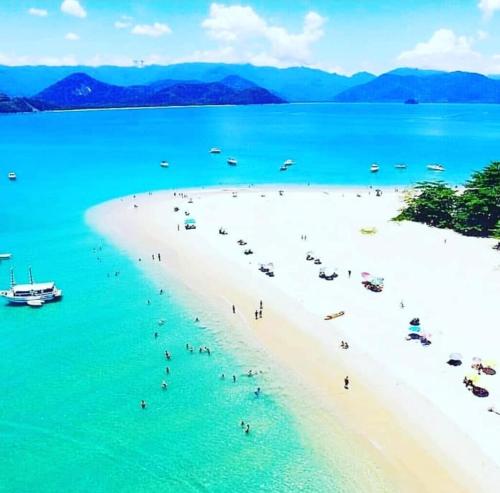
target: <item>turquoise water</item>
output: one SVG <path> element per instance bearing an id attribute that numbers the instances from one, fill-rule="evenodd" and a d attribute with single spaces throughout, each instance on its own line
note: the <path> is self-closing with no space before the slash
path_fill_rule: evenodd
<path id="1" fill-rule="evenodd" d="M 164 285 L 166 295 L 158 295 L 159 286 L 87 227 L 83 215 L 89 206 L 120 195 L 163 188 L 258 183 L 300 183 L 396 185 L 437 176 L 424 168 L 428 162 L 441 162 L 448 169 L 441 177 L 458 184 L 491 160 L 500 158 L 500 105 L 330 105 L 306 105 L 85 112 L 1 116 L 0 125 L 0 251 L 13 252 L 13 260 L 0 264 L 0 287 L 8 286 L 8 267 L 15 266 L 18 280 L 23 282 L 27 266 L 31 265 L 38 280 L 55 279 L 65 292 L 64 301 L 38 310 L 0 306 L 0 492 L 121 491 L 242 491 L 355 491 L 349 471 L 331 468 L 311 449 L 281 390 L 267 375 L 258 381 L 239 376 L 237 383 L 219 379 L 220 373 L 240 375 L 254 364 L 251 353 L 233 354 L 224 322 L 211 312 L 200 312 L 204 329 L 193 322 L 194 311 L 171 285 Z M 212 356 L 187 353 L 185 343 L 211 346 Z M 284 174 L 277 171 L 281 162 L 290 157 L 298 163 Z M 173 354 L 170 377 L 165 375 L 165 348 Z M 246 437 L 238 424 L 242 418 L 252 423 L 252 433 Z M 156 341 L 153 336 L 159 318 L 168 319 Z M 261 383 L 266 391 L 263 398 L 255 399 L 252 392 Z M 382 166 L 377 176 L 367 172 L 373 160 Z M 212 145 L 222 147 L 223 154 L 215 157 L 207 152 Z M 229 154 L 240 162 L 235 169 L 224 164 Z M 402 161 L 409 165 L 406 171 L 395 170 L 392 164 Z M 5 174 L 15 169 L 18 182 L 8 182 Z M 168 171 L 157 166 L 163 158 L 172 163 Z M 164 393 L 159 385 L 165 377 L 171 385 Z M 148 410 L 138 408 L 141 398 L 149 402 Z"/>

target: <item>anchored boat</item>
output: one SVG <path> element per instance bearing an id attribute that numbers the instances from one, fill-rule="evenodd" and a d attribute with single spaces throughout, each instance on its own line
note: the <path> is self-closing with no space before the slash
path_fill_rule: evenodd
<path id="1" fill-rule="evenodd" d="M 17 176 L 15 172 L 9 172 L 8 175 L 8 179 L 12 181 L 16 180 L 17 178 Z"/>
<path id="2" fill-rule="evenodd" d="M 380 168 L 378 164 L 374 163 L 370 166 L 370 171 L 373 173 L 378 172 Z"/>
<path id="3" fill-rule="evenodd" d="M 434 171 L 445 171 L 445 167 L 439 164 L 429 164 L 428 166 L 427 164 L 427 169 Z"/>
<path id="4" fill-rule="evenodd" d="M 58 300 L 62 297 L 62 290 L 57 288 L 54 282 L 35 283 L 33 279 L 31 268 L 29 268 L 29 284 L 16 284 L 13 271 L 11 268 L 11 284 L 10 289 L 0 292 L 0 296 L 4 297 L 8 303 L 15 304 L 28 304 L 31 306 L 40 306 L 40 301 L 41 303 Z"/>
<path id="5" fill-rule="evenodd" d="M 216 147 L 212 147 L 214 148 L 211 148 L 209 152 L 212 154 L 219 154 L 221 153 L 221 149 Z"/>
<path id="6" fill-rule="evenodd" d="M 234 158 L 228 158 L 227 163 L 228 165 L 232 166 L 236 166 L 237 164 L 237 160 Z"/>

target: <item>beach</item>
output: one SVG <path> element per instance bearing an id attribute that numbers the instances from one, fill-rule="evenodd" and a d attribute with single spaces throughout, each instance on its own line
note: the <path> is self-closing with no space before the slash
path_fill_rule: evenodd
<path id="1" fill-rule="evenodd" d="M 495 330 L 495 303 L 500 294 L 498 253 L 491 249 L 494 241 L 459 236 L 455 233 L 417 224 L 390 222 L 402 205 L 402 190 L 383 189 L 379 198 L 371 188 L 358 188 L 268 186 L 256 188 L 198 189 L 157 192 L 119 198 L 88 210 L 87 221 L 152 276 L 171 276 L 224 316 L 232 317 L 239 333 L 229 337 L 242 337 L 265 354 L 277 367 L 276 379 L 280 377 L 293 395 L 293 388 L 300 389 L 299 401 L 306 396 L 317 404 L 319 422 L 306 424 L 319 450 L 328 455 L 328 434 L 339 424 L 356 445 L 366 450 L 399 491 L 487 491 L 500 481 L 500 416 L 487 410 L 492 406 L 500 409 L 500 376 L 481 375 L 480 383 L 490 394 L 485 399 L 474 396 L 462 383 L 464 376 L 472 373 L 472 357 L 500 362 L 500 336 Z M 419 339 L 407 340 L 409 321 L 418 317 L 431 345 L 423 345 Z M 373 292 L 362 286 L 362 271 L 385 278 L 383 292 Z M 463 365 L 456 367 L 446 364 L 451 353 L 462 353 Z M 331 282 L 318 277 L 321 266 L 338 274 Z M 260 271 L 259 265 L 273 263 L 273 278 Z M 321 265 L 305 259 L 307 253 L 321 260 Z M 323 320 L 327 314 L 345 313 L 331 320 Z M 196 229 L 185 229 L 185 221 L 191 219 Z M 348 341 L 349 349 L 340 348 L 341 341 Z M 349 376 L 349 389 L 344 388 L 344 377 Z M 300 416 L 300 402 L 296 403 L 296 413 Z M 258 316 L 262 300 L 262 319 Z"/>

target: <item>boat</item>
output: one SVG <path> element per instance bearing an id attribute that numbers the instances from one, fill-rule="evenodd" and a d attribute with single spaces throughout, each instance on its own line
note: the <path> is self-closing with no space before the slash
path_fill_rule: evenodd
<path id="1" fill-rule="evenodd" d="M 62 290 L 57 288 L 54 282 L 35 283 L 33 279 L 31 268 L 29 268 L 29 284 L 16 284 L 13 271 L 11 268 L 11 284 L 10 289 L 4 291 L 0 291 L 0 296 L 4 297 L 8 303 L 15 304 L 27 304 L 28 302 L 39 301 L 45 302 L 59 300 L 62 296 Z"/>
<path id="2" fill-rule="evenodd" d="M 407 165 L 403 163 L 398 163 L 400 164 L 396 164 L 395 167 L 397 169 L 406 169 L 407 167 Z"/>
<path id="3" fill-rule="evenodd" d="M 31 307 L 36 308 L 43 306 L 44 302 L 43 300 L 39 299 L 32 299 L 34 300 L 27 301 L 26 304 Z"/>
<path id="4" fill-rule="evenodd" d="M 17 179 L 17 176 L 15 172 L 9 172 L 8 175 L 8 179 L 13 181 Z"/>
<path id="5" fill-rule="evenodd" d="M 292 165 L 295 164 L 293 160 L 289 159 L 288 159 L 284 161 L 283 166 L 287 167 Z"/>
<path id="6" fill-rule="evenodd" d="M 434 171 L 445 171 L 445 167 L 439 164 L 429 164 L 428 166 L 427 164 L 427 169 Z"/>
<path id="7" fill-rule="evenodd" d="M 227 164 L 231 166 L 236 166 L 237 164 L 237 160 L 234 158 L 228 158 L 227 160 Z"/>
<path id="8" fill-rule="evenodd" d="M 278 169 L 281 171 L 287 171 L 288 169 L 288 167 L 284 165 L 283 165 Z"/>
<path id="9" fill-rule="evenodd" d="M 219 154 L 221 153 L 221 149 L 216 147 L 214 147 L 210 149 L 209 153 L 214 154 Z"/>
<path id="10" fill-rule="evenodd" d="M 161 161 L 160 166 L 160 167 L 164 168 L 168 168 L 169 167 L 169 163 L 166 161 Z"/>
<path id="11" fill-rule="evenodd" d="M 375 163 L 374 163 L 370 166 L 370 170 L 372 173 L 380 171 L 379 170 L 379 165 Z"/>
<path id="12" fill-rule="evenodd" d="M 0 255 L 0 261 L 5 260 L 11 259 L 12 255 L 11 253 L 3 253 L 1 254 Z"/>

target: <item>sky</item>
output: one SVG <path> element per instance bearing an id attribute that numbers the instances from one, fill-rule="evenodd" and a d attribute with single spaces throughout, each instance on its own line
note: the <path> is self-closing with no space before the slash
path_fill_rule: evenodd
<path id="1" fill-rule="evenodd" d="M 101 65 L 168 64 L 194 61 L 240 63 L 281 67 L 307 66 L 344 74 L 366 71 L 379 74 L 397 67 L 473 71 L 488 74 L 500 74 L 500 0 L 250 0 L 217 2 L 202 0 L 0 0 L 0 65 Z"/>

